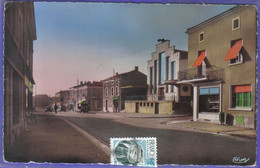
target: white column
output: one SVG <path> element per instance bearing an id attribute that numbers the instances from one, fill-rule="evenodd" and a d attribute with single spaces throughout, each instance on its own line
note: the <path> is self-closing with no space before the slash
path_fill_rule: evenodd
<path id="1" fill-rule="evenodd" d="M 193 121 L 197 121 L 198 111 L 198 87 L 197 86 L 193 86 Z"/>

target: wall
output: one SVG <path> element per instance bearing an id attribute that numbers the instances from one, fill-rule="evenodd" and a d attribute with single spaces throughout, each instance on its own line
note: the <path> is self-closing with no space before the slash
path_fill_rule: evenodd
<path id="1" fill-rule="evenodd" d="M 172 101 L 126 101 L 125 104 L 125 112 L 130 113 L 136 113 L 136 103 L 138 103 L 139 109 L 139 113 L 142 114 L 155 114 L 155 103 L 158 103 L 159 105 L 159 114 L 168 114 L 168 115 L 172 114 L 173 105 Z"/>
<path id="2" fill-rule="evenodd" d="M 242 8 L 219 19 L 213 21 L 209 24 L 204 27 L 198 29 L 191 32 L 188 32 L 189 36 L 189 51 L 188 68 L 192 68 L 192 66 L 198 56 L 198 51 L 205 50 L 207 51 L 206 57 L 211 64 L 225 69 L 225 77 L 223 82 L 222 99 L 222 111 L 228 113 L 235 115 L 239 115 L 246 116 L 254 118 L 255 112 L 255 97 L 256 89 L 255 91 L 256 73 L 256 9 L 252 6 L 247 6 L 249 7 Z M 230 85 L 242 85 L 244 84 L 252 84 L 252 111 L 234 110 L 230 109 L 231 105 L 230 100 L 231 95 Z M 243 40 L 243 47 L 246 52 L 246 59 L 243 64 L 229 65 L 229 61 L 224 61 L 225 58 L 230 48 L 230 44 L 232 40 L 240 39 L 241 37 Z M 232 19 L 240 16 L 240 28 L 236 30 L 232 30 Z M 204 42 L 199 42 L 199 34 L 204 30 Z"/>

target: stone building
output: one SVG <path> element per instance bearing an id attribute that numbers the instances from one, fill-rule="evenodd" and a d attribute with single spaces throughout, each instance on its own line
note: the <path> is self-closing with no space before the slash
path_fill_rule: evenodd
<path id="1" fill-rule="evenodd" d="M 128 72 L 117 74 L 113 76 L 103 80 L 103 111 L 108 112 L 120 112 L 120 111 L 125 109 L 125 101 L 128 100 L 146 100 L 147 90 L 147 76 L 138 70 L 138 69 L 137 65 L 134 70 Z"/>
<path id="2" fill-rule="evenodd" d="M 33 76 L 33 41 L 36 40 L 36 30 L 35 21 L 34 6 L 33 2 L 6 2 L 5 5 L 4 40 L 4 142 L 5 154 L 8 153 L 9 149 L 12 145 L 16 137 L 18 137 L 20 132 L 24 130 L 25 126 L 25 115 L 31 110 L 33 103 L 33 85 L 35 84 Z"/>
<path id="3" fill-rule="evenodd" d="M 187 51 L 176 50 L 175 46 L 170 46 L 170 41 L 168 40 L 161 40 L 161 43 L 157 44 L 156 47 L 156 51 L 151 54 L 151 60 L 148 60 L 148 70 L 147 68 L 148 76 L 149 89 L 148 94 L 148 100 L 169 100 L 179 102 L 182 95 L 182 99 L 184 99 L 185 94 L 181 95 L 180 96 L 181 91 L 180 88 L 170 84 L 173 81 L 177 81 L 178 79 L 177 73 L 181 70 L 187 69 L 188 55 Z"/>
<path id="4" fill-rule="evenodd" d="M 199 120 L 215 122 L 224 122 L 231 125 L 235 125 L 245 127 L 255 128 L 256 105 L 256 57 L 257 53 L 256 48 L 257 31 L 256 26 L 257 25 L 256 10 L 255 6 L 237 6 L 199 24 L 187 29 L 188 39 L 188 69 L 179 72 L 179 84 L 190 84 L 193 88 L 193 121 Z"/>
<path id="5" fill-rule="evenodd" d="M 175 46 L 170 46 L 170 40 L 159 39 L 158 42 L 161 42 L 156 45 L 156 50 L 151 55 L 151 59 L 147 61 L 148 65 L 147 67 L 148 77 L 148 96 L 147 101 L 126 101 L 126 112 L 139 113 L 167 114 L 178 113 L 192 113 L 191 109 L 190 102 L 192 98 L 191 89 L 191 85 L 181 84 L 175 84 L 178 80 L 178 72 L 187 68 L 188 56 L 188 52 L 176 49 Z"/>
<path id="6" fill-rule="evenodd" d="M 81 81 L 79 85 L 74 86 L 69 89 L 70 96 L 69 97 L 69 101 L 70 107 L 74 108 L 72 109 L 70 108 L 69 110 L 74 110 L 78 111 L 78 106 L 81 102 L 86 100 L 90 106 L 90 110 L 93 111 L 101 111 L 102 109 L 103 97 L 102 85 L 103 87 L 102 82 L 94 81 L 91 83 L 90 81 L 86 82 Z"/>

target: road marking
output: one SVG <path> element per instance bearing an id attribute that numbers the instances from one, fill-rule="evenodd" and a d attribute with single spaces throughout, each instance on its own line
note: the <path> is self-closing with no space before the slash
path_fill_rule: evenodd
<path id="1" fill-rule="evenodd" d="M 110 156 L 111 152 L 109 146 L 108 146 L 99 140 L 95 138 L 95 137 L 79 127 L 71 122 L 65 119 L 61 118 L 61 119 L 67 123 L 75 129 L 80 133 L 86 138 L 89 140 L 96 146 L 109 156 Z"/>

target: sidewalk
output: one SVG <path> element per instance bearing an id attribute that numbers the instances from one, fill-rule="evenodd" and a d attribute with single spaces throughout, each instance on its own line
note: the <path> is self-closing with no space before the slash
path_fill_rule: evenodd
<path id="1" fill-rule="evenodd" d="M 235 126 L 223 125 L 215 123 L 204 122 L 198 121 L 194 122 L 190 121 L 191 122 L 180 122 L 182 123 L 168 122 L 167 124 L 172 126 L 186 129 L 194 131 L 199 131 L 217 134 L 233 136 L 237 137 L 241 137 L 251 139 L 256 140 L 256 130 L 248 128 L 246 128 Z"/>
<path id="2" fill-rule="evenodd" d="M 72 163 L 109 163 L 109 156 L 106 154 L 94 144 L 90 141 L 68 124 L 59 118 L 54 116 L 53 114 L 48 114 L 48 116 L 42 115 L 37 115 L 37 124 L 33 126 L 28 127 L 27 131 L 21 133 L 14 143 L 12 151 L 9 153 L 7 153 L 5 159 L 12 162 L 30 162 L 28 161 L 42 162 L 63 163 L 61 162 Z"/>

